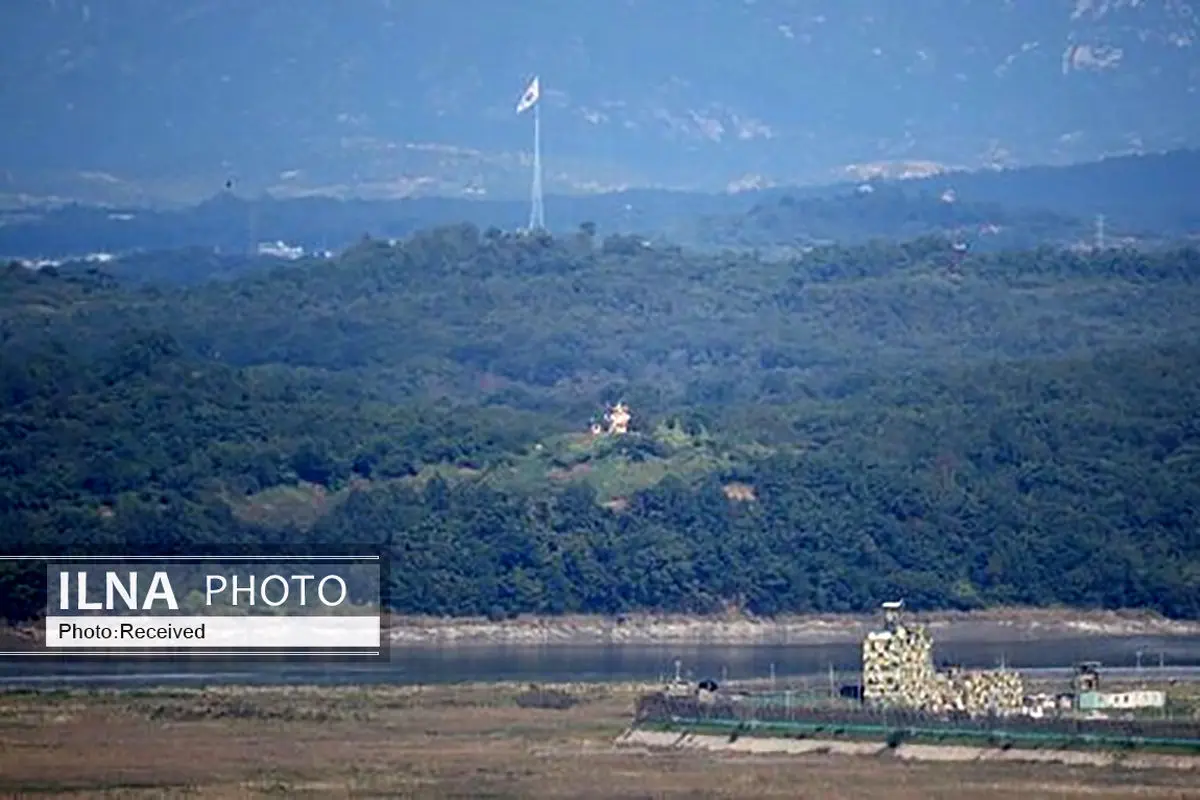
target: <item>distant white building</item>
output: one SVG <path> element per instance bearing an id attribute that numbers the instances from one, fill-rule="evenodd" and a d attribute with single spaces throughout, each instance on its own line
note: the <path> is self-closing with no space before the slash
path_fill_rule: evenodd
<path id="1" fill-rule="evenodd" d="M 260 243 L 257 247 L 257 253 L 260 255 L 266 255 L 284 258 L 293 260 L 298 259 L 304 256 L 305 252 L 304 248 L 299 246 L 291 246 L 282 241 L 277 241 L 273 243 Z"/>
<path id="2" fill-rule="evenodd" d="M 1104 710 L 1126 710 L 1164 708 L 1166 703 L 1166 697 L 1165 692 L 1158 690 L 1135 690 L 1123 692 L 1107 692 L 1091 691 L 1080 693 L 1078 700 L 1079 709 L 1083 711 Z"/>
<path id="3" fill-rule="evenodd" d="M 46 267 L 58 267 L 70 261 L 93 263 L 108 263 L 115 259 L 115 255 L 105 252 L 94 252 L 81 257 L 53 258 L 38 258 L 34 259 L 22 258 L 14 259 L 17 264 L 32 270 L 39 270 Z"/>

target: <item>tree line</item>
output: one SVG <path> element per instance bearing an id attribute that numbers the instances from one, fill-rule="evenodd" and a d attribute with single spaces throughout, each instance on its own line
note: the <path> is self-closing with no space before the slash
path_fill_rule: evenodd
<path id="1" fill-rule="evenodd" d="M 781 261 L 735 252 L 700 254 L 624 236 L 515 236 L 463 225 L 426 231 L 398 244 L 367 240 L 340 255 L 181 287 L 120 280 L 98 268 L 43 273 L 14 266 L 0 273 L 0 523 L 4 552 L 179 553 L 238 547 L 336 548 L 340 542 L 377 546 L 392 556 L 389 602 L 397 611 L 455 615 L 741 608 L 757 613 L 862 610 L 899 594 L 919 608 L 970 608 L 1002 603 L 1151 607 L 1179 617 L 1200 615 L 1200 544 L 1194 534 L 1200 502 L 1200 353 L 1195 315 L 1197 250 L 1073 252 L 1051 248 L 964 255 L 945 239 L 825 247 Z M 619 398 L 633 405 L 636 429 L 628 446 L 581 457 L 575 470 L 546 463 L 547 450 L 572 447 L 596 410 Z M 0 602 L 13 620 L 38 613 L 45 572 L 8 566 L 0 574 Z M 654 434 L 668 424 L 689 444 Z"/>

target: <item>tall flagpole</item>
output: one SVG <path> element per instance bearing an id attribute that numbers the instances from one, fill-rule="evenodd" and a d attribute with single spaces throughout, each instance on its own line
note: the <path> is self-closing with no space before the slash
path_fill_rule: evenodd
<path id="1" fill-rule="evenodd" d="M 543 201 L 541 154 L 540 107 L 540 78 L 535 75 L 516 106 L 516 112 L 520 114 L 532 108 L 534 119 L 534 144 L 533 175 L 531 191 L 531 206 L 528 232 L 545 229 Z"/>
<path id="2" fill-rule="evenodd" d="M 533 175 L 531 193 L 531 207 L 529 227 L 531 231 L 545 229 L 543 198 L 540 136 L 540 102 L 536 102 L 533 107 L 534 115 L 534 148 Z"/>

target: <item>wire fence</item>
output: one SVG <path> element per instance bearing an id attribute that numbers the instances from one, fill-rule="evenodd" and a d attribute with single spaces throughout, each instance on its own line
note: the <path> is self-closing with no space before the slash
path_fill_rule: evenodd
<path id="1" fill-rule="evenodd" d="M 635 722 L 641 724 L 661 724 L 751 731 L 757 729 L 794 734 L 844 736 L 862 735 L 889 738 L 894 734 L 1018 742 L 1108 744 L 1123 746 L 1160 745 L 1200 751 L 1200 719 L 1102 719 L 1073 717 L 971 716 L 962 713 L 934 714 L 914 710 L 877 708 L 853 704 L 808 704 L 803 698 L 740 696 L 716 695 L 709 699 L 658 693 L 642 696 L 637 705 Z"/>

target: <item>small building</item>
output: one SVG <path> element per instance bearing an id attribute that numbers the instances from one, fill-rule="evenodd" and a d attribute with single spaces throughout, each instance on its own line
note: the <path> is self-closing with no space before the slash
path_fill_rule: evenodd
<path id="1" fill-rule="evenodd" d="M 1041 718 L 1045 716 L 1053 714 L 1059 710 L 1055 696 L 1045 693 L 1039 693 L 1032 695 L 1027 695 L 1024 699 L 1024 713 L 1028 716 L 1034 718 Z"/>
<path id="2" fill-rule="evenodd" d="M 608 433 L 611 435 L 622 435 L 627 433 L 631 415 L 629 408 L 622 402 L 618 402 L 607 413 L 605 419 L 609 424 Z"/>
<path id="3" fill-rule="evenodd" d="M 1072 684 L 1072 690 L 1077 694 L 1090 691 L 1098 691 L 1100 687 L 1100 662 L 1089 661 L 1076 664 Z"/>
<path id="4" fill-rule="evenodd" d="M 1068 714 L 1075 708 L 1075 700 L 1074 695 L 1067 693 L 1052 694 L 1048 693 L 1037 693 L 1024 697 L 1024 712 L 1028 717 L 1039 718 L 1050 716 L 1056 717 Z"/>
<path id="5" fill-rule="evenodd" d="M 603 435 L 616 436 L 627 434 L 632 415 L 628 406 L 623 402 L 619 402 L 606 410 L 602 420 L 593 420 L 589 426 L 590 433 L 594 436 L 599 436 Z"/>
<path id="6" fill-rule="evenodd" d="M 1110 692 L 1088 691 L 1078 694 L 1078 708 L 1082 711 L 1160 709 L 1165 707 L 1166 703 L 1165 692 L 1158 690 L 1133 690 L 1122 692 Z"/>

